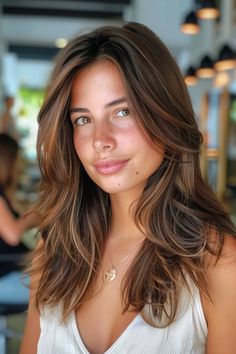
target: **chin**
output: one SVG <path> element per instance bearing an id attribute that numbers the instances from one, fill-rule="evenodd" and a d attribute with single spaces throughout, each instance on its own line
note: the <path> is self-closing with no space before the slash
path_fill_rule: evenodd
<path id="1" fill-rule="evenodd" d="M 114 194 L 121 193 L 127 190 L 128 189 L 123 188 L 125 187 L 120 186 L 116 186 L 114 185 L 110 186 L 106 185 L 106 186 L 99 184 L 97 184 L 103 191 L 109 194 Z"/>
<path id="2" fill-rule="evenodd" d="M 136 184 L 132 183 L 133 184 L 122 182 L 116 182 L 118 181 L 111 183 L 97 183 L 98 186 L 105 192 L 109 194 L 117 194 L 133 192 L 140 194 L 141 194 L 144 187 L 144 185 L 139 183 Z"/>

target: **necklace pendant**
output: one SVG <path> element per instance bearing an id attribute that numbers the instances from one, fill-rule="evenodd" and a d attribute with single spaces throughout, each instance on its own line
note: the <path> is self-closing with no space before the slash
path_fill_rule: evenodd
<path id="1" fill-rule="evenodd" d="M 105 272 L 104 276 L 105 280 L 109 282 L 113 281 L 116 277 L 117 275 L 117 271 L 115 267 L 113 265 L 111 269 L 110 269 L 106 272 Z"/>

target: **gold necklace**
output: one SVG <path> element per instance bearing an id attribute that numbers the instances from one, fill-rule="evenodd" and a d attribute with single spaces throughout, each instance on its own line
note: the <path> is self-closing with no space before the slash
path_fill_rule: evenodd
<path id="1" fill-rule="evenodd" d="M 115 265 L 113 264 L 111 256 L 108 250 L 110 260 L 112 265 L 110 269 L 107 270 L 104 274 L 104 278 L 106 281 L 111 282 L 116 279 L 117 273 L 117 266 L 118 266 L 124 262 L 134 251 L 131 252 L 123 258 L 120 262 Z"/>
<path id="2" fill-rule="evenodd" d="M 135 252 L 140 244 L 140 239 L 139 241 L 135 248 L 130 252 L 118 263 L 114 265 L 110 254 L 109 250 L 108 248 L 108 252 L 111 263 L 112 266 L 104 273 L 104 277 L 105 281 L 110 282 L 111 282 L 116 279 L 117 273 L 117 267 L 125 261 L 129 256 Z M 143 243 L 143 238 L 142 241 Z"/>

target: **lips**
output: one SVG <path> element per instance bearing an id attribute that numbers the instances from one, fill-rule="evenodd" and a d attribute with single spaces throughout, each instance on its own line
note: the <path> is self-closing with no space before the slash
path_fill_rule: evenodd
<path id="1" fill-rule="evenodd" d="M 100 173 L 105 175 L 115 173 L 121 170 L 128 162 L 128 160 L 110 160 L 106 159 L 108 160 L 101 160 L 97 161 L 94 165 L 97 171 Z"/>

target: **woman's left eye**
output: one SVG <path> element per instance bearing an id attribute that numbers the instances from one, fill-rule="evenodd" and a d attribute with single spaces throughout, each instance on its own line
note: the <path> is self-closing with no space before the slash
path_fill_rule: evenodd
<path id="1" fill-rule="evenodd" d="M 115 114 L 120 117 L 121 117 L 129 115 L 129 113 L 130 113 L 128 108 L 120 110 Z"/>
<path id="2" fill-rule="evenodd" d="M 75 125 L 82 126 L 87 124 L 91 122 L 91 119 L 90 118 L 85 116 L 84 118 L 83 116 L 78 118 L 77 118 L 74 123 Z"/>

